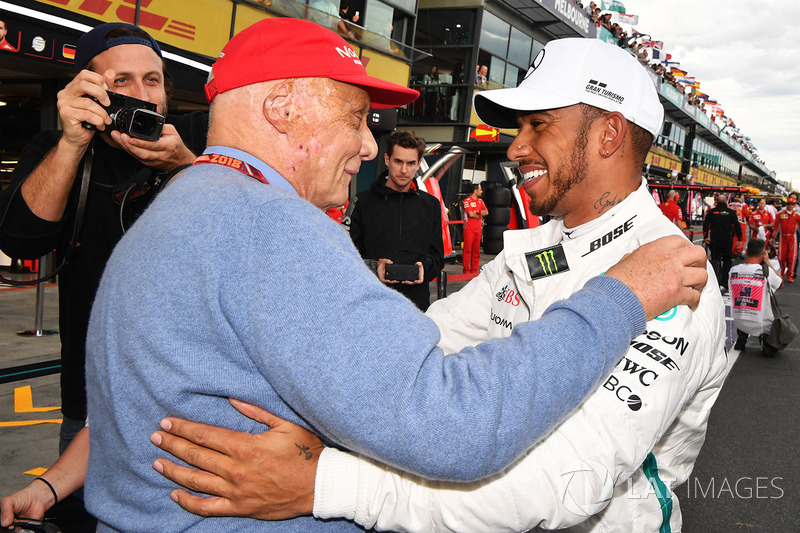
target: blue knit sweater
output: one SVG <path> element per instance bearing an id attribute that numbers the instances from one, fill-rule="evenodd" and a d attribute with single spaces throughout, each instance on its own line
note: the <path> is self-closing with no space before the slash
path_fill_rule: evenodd
<path id="1" fill-rule="evenodd" d="M 447 357 L 437 348 L 438 328 L 397 292 L 385 288 L 364 265 L 346 233 L 325 214 L 284 186 L 265 185 L 236 171 L 215 165 L 194 166 L 174 179 L 118 245 L 108 263 L 92 312 L 87 347 L 87 374 L 91 445 L 86 497 L 89 510 L 101 520 L 100 530 L 151 531 L 303 531 L 355 529 L 349 522 L 319 522 L 308 516 L 294 521 L 262 522 L 230 518 L 203 519 L 185 512 L 168 497 L 175 485 L 151 469 L 153 460 L 164 455 L 148 441 L 161 418 L 171 415 L 247 432 L 262 432 L 265 428 L 237 413 L 226 400 L 232 396 L 262 406 L 278 415 L 316 430 L 326 440 L 424 476 L 455 480 L 476 479 L 500 470 L 542 437 L 589 393 L 624 353 L 632 336 L 645 330 L 641 305 L 624 285 L 610 278 L 596 278 L 570 300 L 559 303 L 537 323 L 517 325 L 511 338 L 495 340 Z M 271 169 L 256 161 L 271 183 L 284 183 Z M 497 426 L 520 428 L 503 437 L 490 429 Z"/>

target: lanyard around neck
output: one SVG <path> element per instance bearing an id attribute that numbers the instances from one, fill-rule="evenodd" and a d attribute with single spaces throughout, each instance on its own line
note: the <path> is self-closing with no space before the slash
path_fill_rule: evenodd
<path id="1" fill-rule="evenodd" d="M 265 184 L 270 184 L 260 171 L 247 163 L 233 157 L 212 153 L 208 153 L 198 157 L 193 165 L 204 164 L 215 164 L 228 167 L 243 173 Z"/>

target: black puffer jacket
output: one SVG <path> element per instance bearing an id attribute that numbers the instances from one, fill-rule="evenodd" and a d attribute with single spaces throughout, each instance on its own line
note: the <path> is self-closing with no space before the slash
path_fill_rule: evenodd
<path id="1" fill-rule="evenodd" d="M 439 275 L 444 265 L 440 202 L 427 192 L 417 190 L 413 181 L 411 191 L 404 193 L 398 192 L 386 186 L 387 174 L 383 173 L 368 190 L 360 193 L 353 197 L 343 220 L 343 225 L 349 229 L 352 240 L 364 259 L 374 259 L 387 258 L 398 264 L 413 264 L 419 261 L 423 265 L 425 283 L 417 285 L 394 284 L 390 285 L 411 300 L 421 309 L 426 310 L 429 304 L 429 292 L 428 283 Z"/>

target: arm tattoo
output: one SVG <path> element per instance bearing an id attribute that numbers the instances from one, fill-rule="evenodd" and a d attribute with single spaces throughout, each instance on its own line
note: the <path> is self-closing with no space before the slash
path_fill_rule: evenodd
<path id="1" fill-rule="evenodd" d="M 299 448 L 299 450 L 300 450 L 298 455 L 305 455 L 304 459 L 308 461 L 312 459 L 313 457 L 313 453 L 309 447 L 308 446 L 302 445 L 295 443 L 295 446 Z"/>
<path id="2" fill-rule="evenodd" d="M 607 208 L 612 207 L 620 203 L 622 200 L 617 198 L 616 194 L 613 199 L 609 199 L 611 192 L 606 192 L 594 203 L 594 207 L 598 212 L 598 214 L 602 214 Z"/>

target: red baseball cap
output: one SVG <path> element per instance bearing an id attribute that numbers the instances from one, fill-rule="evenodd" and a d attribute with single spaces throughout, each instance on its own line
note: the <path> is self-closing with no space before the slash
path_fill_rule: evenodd
<path id="1" fill-rule="evenodd" d="M 418 91 L 368 75 L 357 54 L 342 37 L 330 30 L 310 21 L 288 18 L 270 18 L 259 21 L 234 36 L 223 49 L 212 68 L 213 76 L 205 86 L 205 93 L 210 104 L 217 95 L 229 90 L 260 82 L 282 79 L 316 77 L 327 78 L 361 87 L 367 91 L 371 99 L 373 108 L 388 108 L 402 106 L 415 100 L 419 95 Z"/>

